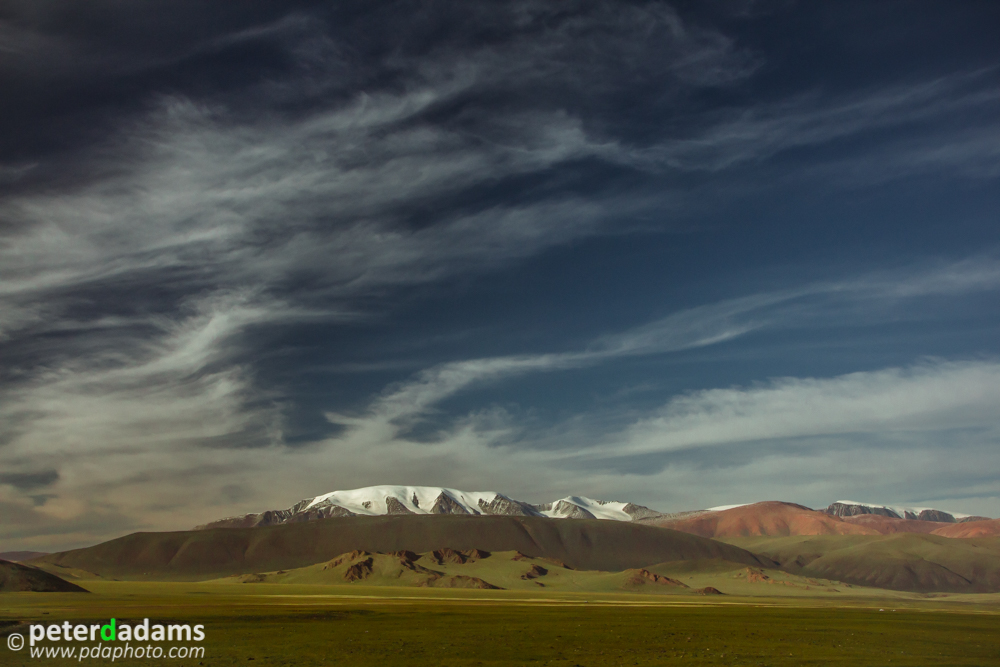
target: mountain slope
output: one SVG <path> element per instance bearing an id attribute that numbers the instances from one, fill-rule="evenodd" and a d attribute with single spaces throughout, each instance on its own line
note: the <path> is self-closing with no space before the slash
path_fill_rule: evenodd
<path id="1" fill-rule="evenodd" d="M 543 517 L 392 515 L 375 517 L 334 517 L 330 519 L 248 529 L 222 529 L 165 533 L 137 533 L 91 547 L 44 556 L 34 562 L 49 569 L 74 568 L 116 578 L 153 580 L 167 578 L 193 580 L 247 573 L 294 569 L 329 560 L 336 555 L 358 550 L 386 553 L 404 550 L 423 553 L 446 547 L 459 550 L 518 551 L 532 557 L 551 557 L 577 569 L 616 571 L 670 561 L 721 559 L 747 565 L 771 567 L 773 563 L 733 546 L 687 534 L 634 523 L 595 520 L 555 521 Z"/>
<path id="2" fill-rule="evenodd" d="M 595 500 L 581 496 L 570 496 L 554 502 L 541 505 L 532 505 L 492 491 L 472 492 L 440 487 L 402 486 L 383 485 L 333 492 L 302 500 L 289 508 L 226 518 L 196 527 L 196 529 L 254 527 L 315 520 L 333 517 L 360 516 L 450 514 L 478 516 L 498 515 L 507 516 L 535 516 L 551 518 L 592 518 L 623 521 L 659 516 L 658 512 L 630 503 Z"/>
<path id="3" fill-rule="evenodd" d="M 900 533 L 886 536 L 843 535 L 797 536 L 782 538 L 755 537 L 726 539 L 730 543 L 738 545 L 777 561 L 787 571 L 796 574 L 840 581 L 852 584 L 905 591 L 971 593 L 1000 592 L 1000 538 L 954 539 L 928 534 Z"/>
<path id="4" fill-rule="evenodd" d="M 884 535 L 900 533 L 919 533 L 930 534 L 943 527 L 949 527 L 953 524 L 945 524 L 941 522 L 898 518 L 874 514 L 859 514 L 851 516 L 845 516 L 841 519 L 850 524 L 867 528 L 875 533 Z"/>
<path id="5" fill-rule="evenodd" d="M 934 530 L 933 533 L 944 537 L 959 538 L 971 538 L 995 536 L 1000 536 L 1000 519 L 987 519 L 977 521 L 961 522 L 957 524 L 943 526 Z"/>
<path id="6" fill-rule="evenodd" d="M 86 590 L 55 575 L 40 569 L 17 563 L 0 560 L 0 592 L 87 592 Z"/>
<path id="7" fill-rule="evenodd" d="M 903 533 L 934 534 L 949 537 L 976 537 L 1000 534 L 1000 520 L 967 521 L 967 515 L 947 515 L 952 521 L 946 521 L 939 510 L 922 509 L 923 516 L 937 517 L 933 520 L 909 518 L 894 515 L 896 510 L 911 517 L 921 514 L 897 508 L 852 505 L 846 509 L 840 508 L 841 514 L 831 513 L 830 507 L 820 512 L 794 503 L 768 501 L 752 504 L 732 506 L 675 515 L 661 515 L 647 519 L 640 519 L 641 523 L 663 527 L 711 538 L 762 536 L 776 537 L 810 535 L 885 535 Z"/>
<path id="8" fill-rule="evenodd" d="M 643 520 L 642 523 L 671 529 L 706 537 L 769 536 L 852 534 L 866 535 L 878 533 L 875 529 L 847 522 L 837 517 L 796 504 L 774 501 L 767 501 L 715 511 L 706 511 L 675 518 L 669 517 Z"/>

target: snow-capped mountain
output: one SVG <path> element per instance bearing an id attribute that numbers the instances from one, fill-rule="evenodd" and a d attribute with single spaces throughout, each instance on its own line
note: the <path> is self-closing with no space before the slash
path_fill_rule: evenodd
<path id="1" fill-rule="evenodd" d="M 824 510 L 828 514 L 841 517 L 871 514 L 902 519 L 954 523 L 979 518 L 964 514 L 923 507 L 909 507 L 882 505 L 846 500 L 838 500 Z"/>
<path id="2" fill-rule="evenodd" d="M 226 518 L 196 528 L 202 529 L 226 527 L 252 527 L 321 519 L 330 517 L 417 514 L 499 515 L 534 516 L 553 518 L 579 518 L 630 521 L 659 516 L 659 512 L 631 503 L 595 500 L 581 496 L 569 496 L 551 503 L 532 505 L 493 491 L 471 492 L 439 487 L 405 486 L 373 486 L 358 489 L 337 491 L 302 500 L 289 508 Z"/>

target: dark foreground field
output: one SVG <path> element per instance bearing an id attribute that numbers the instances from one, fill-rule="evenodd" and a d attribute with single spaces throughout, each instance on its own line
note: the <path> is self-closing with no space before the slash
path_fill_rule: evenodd
<path id="1" fill-rule="evenodd" d="M 351 595 L 325 595 L 316 587 L 283 587 L 266 595 L 198 585 L 113 583 L 96 584 L 92 595 L 15 593 L 0 596 L 0 620 L 9 632 L 26 630 L 11 623 L 148 618 L 173 622 L 203 623 L 206 627 L 205 657 L 197 660 L 117 661 L 121 664 L 222 665 L 351 665 L 362 666 L 485 665 L 664 665 L 679 664 L 764 665 L 1000 665 L 1000 619 L 993 604 L 953 602 L 932 608 L 908 600 L 879 612 L 878 602 L 858 599 L 857 606 L 824 607 L 824 600 L 678 600 L 631 596 L 524 596 L 508 592 L 357 589 Z M 81 664 L 75 660 L 30 660 L 27 648 L 16 653 L 7 649 L 5 639 L 0 646 L 0 665 Z M 109 661 L 83 660 L 90 665 Z"/>

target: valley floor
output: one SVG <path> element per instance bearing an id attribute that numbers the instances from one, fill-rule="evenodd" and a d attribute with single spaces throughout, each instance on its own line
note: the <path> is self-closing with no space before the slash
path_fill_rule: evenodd
<path id="1" fill-rule="evenodd" d="M 911 594 L 864 591 L 862 595 L 826 594 L 745 597 L 442 589 L 321 585 L 80 581 L 91 593 L 9 593 L 0 595 L 0 630 L 25 634 L 29 623 L 128 622 L 199 623 L 205 625 L 205 656 L 196 660 L 126 660 L 123 664 L 220 665 L 347 665 L 384 667 L 542 665 L 560 666 L 651 665 L 1000 665 L 1000 595 L 955 595 L 939 599 Z M 15 653 L 0 645 L 0 665 L 81 664 L 77 660 L 31 659 L 26 648 Z"/>

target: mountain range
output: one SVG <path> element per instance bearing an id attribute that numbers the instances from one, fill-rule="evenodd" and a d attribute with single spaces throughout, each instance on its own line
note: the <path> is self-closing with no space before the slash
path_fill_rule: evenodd
<path id="1" fill-rule="evenodd" d="M 932 508 L 914 508 L 838 500 L 823 510 L 816 510 L 797 504 L 774 501 L 673 513 L 660 512 L 629 502 L 597 500 L 582 496 L 568 496 L 550 503 L 531 504 L 494 491 L 471 492 L 439 487 L 383 485 L 331 492 L 302 500 L 288 508 L 228 517 L 199 526 L 195 530 L 219 528 L 245 528 L 293 523 L 336 517 L 400 515 L 530 516 L 557 519 L 596 519 L 645 523 L 709 537 L 760 535 L 883 534 L 902 532 L 936 533 L 944 524 L 969 523 L 976 535 L 991 535 L 994 527 L 981 525 L 991 519 Z"/>
<path id="2" fill-rule="evenodd" d="M 846 500 L 840 500 L 833 503 L 824 510 L 828 514 L 841 517 L 868 515 L 882 516 L 899 519 L 952 523 L 986 520 L 986 517 L 976 516 L 945 511 L 932 508 L 919 508 L 879 505 Z"/>
<path id="3" fill-rule="evenodd" d="M 316 583 L 498 588 L 565 586 L 591 590 L 631 590 L 637 586 L 677 592 L 695 586 L 734 590 L 737 579 L 749 583 L 782 579 L 788 586 L 866 586 L 924 593 L 1000 592 L 1000 521 L 940 510 L 838 501 L 819 511 L 796 503 L 770 501 L 667 514 L 632 503 L 569 496 L 547 504 L 526 503 L 496 492 L 468 492 L 443 487 L 375 486 L 334 492 L 302 500 L 289 508 L 226 518 L 185 532 L 136 533 L 91 547 L 31 558 L 29 564 L 59 577 L 163 581 L 221 581 L 243 583 Z M 457 562 L 446 565 L 440 551 Z"/>
<path id="4" fill-rule="evenodd" d="M 337 517 L 360 516 L 449 514 L 479 516 L 530 516 L 561 519 L 598 519 L 622 521 L 632 521 L 663 516 L 660 512 L 632 503 L 596 500 L 581 496 L 569 496 L 553 502 L 541 504 L 530 504 L 493 491 L 470 492 L 440 487 L 406 486 L 393 486 L 385 485 L 333 492 L 302 500 L 287 509 L 271 510 L 220 519 L 195 528 L 198 529 L 256 527 Z"/>
<path id="5" fill-rule="evenodd" d="M 829 509 L 815 510 L 793 503 L 770 501 L 721 509 L 698 511 L 657 517 L 640 520 L 644 523 L 710 538 L 728 538 L 757 536 L 774 537 L 826 535 L 890 535 L 898 533 L 923 533 L 955 538 L 1000 536 L 1000 520 L 981 517 L 968 517 L 958 521 L 949 513 L 940 512 L 931 516 L 951 515 L 952 521 L 942 520 L 911 519 L 872 513 L 863 513 L 838 515 Z"/>

